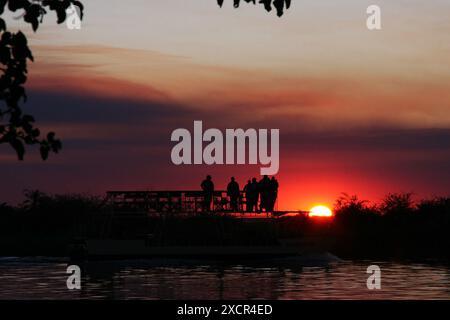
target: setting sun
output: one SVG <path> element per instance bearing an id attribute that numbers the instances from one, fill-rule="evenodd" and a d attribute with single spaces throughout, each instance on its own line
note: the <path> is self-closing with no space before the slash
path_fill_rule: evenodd
<path id="1" fill-rule="evenodd" d="M 332 216 L 332 212 L 328 207 L 320 205 L 321 206 L 316 206 L 310 209 L 309 216 L 310 217 L 330 217 Z"/>

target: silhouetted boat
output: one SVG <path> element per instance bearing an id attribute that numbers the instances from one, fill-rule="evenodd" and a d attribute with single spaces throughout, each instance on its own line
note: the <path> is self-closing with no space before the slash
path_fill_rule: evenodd
<path id="1" fill-rule="evenodd" d="M 183 245 L 161 245 L 152 243 L 152 241 L 136 239 L 89 239 L 85 240 L 79 239 L 72 244 L 69 250 L 72 260 L 97 260 L 120 259 L 159 258 L 181 258 L 226 260 L 231 259 L 265 259 L 308 256 L 312 254 L 322 254 L 327 251 L 316 243 L 314 239 L 279 239 L 278 244 L 262 245 Z"/>
<path id="2" fill-rule="evenodd" d="M 247 258 L 245 259 L 258 258 L 299 256 L 305 253 L 306 250 L 300 245 L 291 245 L 251 246 L 247 245 L 223 246 L 184 246 L 180 245 L 176 246 L 156 246 L 150 245 L 144 240 L 124 240 L 102 239 L 92 239 L 86 241 L 86 245 L 87 255 L 89 259 L 117 259 L 140 258 L 154 258 L 158 257 L 177 258 L 197 258 L 220 259 Z"/>
<path id="3" fill-rule="evenodd" d="M 78 239 L 70 246 L 69 251 L 72 258 L 77 259 L 118 259 L 166 257 L 171 258 L 245 259 L 262 258 L 274 258 L 294 256 L 301 256 L 307 253 L 322 251 L 314 243 L 313 239 L 278 239 L 274 231 L 272 222 L 278 217 L 289 213 L 306 214 L 301 211 L 281 211 L 266 213 L 231 212 L 226 206 L 226 191 L 215 191 L 215 211 L 206 213 L 201 212 L 202 193 L 197 191 L 143 191 L 121 192 L 108 192 L 113 211 L 105 218 L 104 236 L 100 238 L 94 238 Z M 184 225 L 186 217 L 199 215 L 211 220 L 211 227 L 216 223 L 223 224 L 225 220 L 221 222 L 215 219 L 229 218 L 243 226 L 261 227 L 258 240 L 248 236 L 244 240 L 220 232 L 212 239 L 207 239 L 202 243 L 189 243 L 190 234 L 174 239 L 167 235 L 164 228 L 165 220 L 170 219 L 178 219 Z M 159 220 L 162 226 L 158 234 L 149 234 L 142 236 L 130 235 L 112 236 L 111 225 L 115 225 L 122 229 L 129 219 L 141 219 L 138 224 L 144 224 L 149 217 Z M 196 229 L 193 233 L 202 233 L 204 229 L 195 223 Z M 242 235 L 242 229 L 236 230 L 235 224 L 231 224 L 232 231 Z M 241 204 L 245 204 L 245 198 L 243 197 Z"/>

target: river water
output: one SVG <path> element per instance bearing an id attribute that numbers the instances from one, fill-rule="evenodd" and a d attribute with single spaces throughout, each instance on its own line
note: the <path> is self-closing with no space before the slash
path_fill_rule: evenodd
<path id="1" fill-rule="evenodd" d="M 443 263 L 421 263 L 370 261 L 344 261 L 306 265 L 292 260 L 286 261 L 266 261 L 225 264 L 202 261 L 180 260 L 144 260 L 89 262 L 82 266 L 81 290 L 69 290 L 66 285 L 68 264 L 64 260 L 44 258 L 0 258 L 0 299 L 450 299 L 450 265 Z M 368 290 L 366 283 L 368 276 L 366 272 L 369 265 L 378 265 L 381 269 L 381 290 Z"/>

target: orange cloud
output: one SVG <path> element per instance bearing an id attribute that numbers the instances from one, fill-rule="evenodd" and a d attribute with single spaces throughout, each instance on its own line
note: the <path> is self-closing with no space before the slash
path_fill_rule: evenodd
<path id="1" fill-rule="evenodd" d="M 33 65 L 30 87 L 42 90 L 69 90 L 84 94 L 142 100 L 171 100 L 195 110 L 235 114 L 236 125 L 249 121 L 270 121 L 282 124 L 287 118 L 287 125 L 294 119 L 302 119 L 302 125 L 321 130 L 339 127 L 370 127 L 381 123 L 405 127 L 436 128 L 450 127 L 450 117 L 448 110 L 450 103 L 450 94 L 447 83 L 426 82 L 415 79 L 372 77 L 362 74 L 356 78 L 342 77 L 334 73 L 316 78 L 310 75 L 296 77 L 268 70 L 246 69 L 236 67 L 214 66 L 195 63 L 190 59 L 150 51 L 97 46 L 39 47 L 35 50 L 44 57 Z"/>

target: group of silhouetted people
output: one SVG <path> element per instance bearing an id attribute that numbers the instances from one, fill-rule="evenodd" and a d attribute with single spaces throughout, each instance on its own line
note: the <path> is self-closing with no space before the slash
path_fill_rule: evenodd
<path id="1" fill-rule="evenodd" d="M 246 204 L 246 212 L 259 212 L 261 211 L 272 212 L 273 213 L 278 194 L 279 184 L 275 177 L 269 178 L 266 174 L 259 182 L 254 178 L 248 181 L 243 190 L 245 194 Z M 241 193 L 239 185 L 235 178 L 232 176 L 227 188 L 227 195 L 230 199 L 230 209 L 235 212 L 239 212 L 239 205 L 241 200 Z M 200 184 L 203 191 L 204 200 L 203 205 L 203 211 L 206 212 L 211 211 L 211 206 L 214 195 L 214 184 L 210 175 L 208 175 L 205 180 Z"/>

